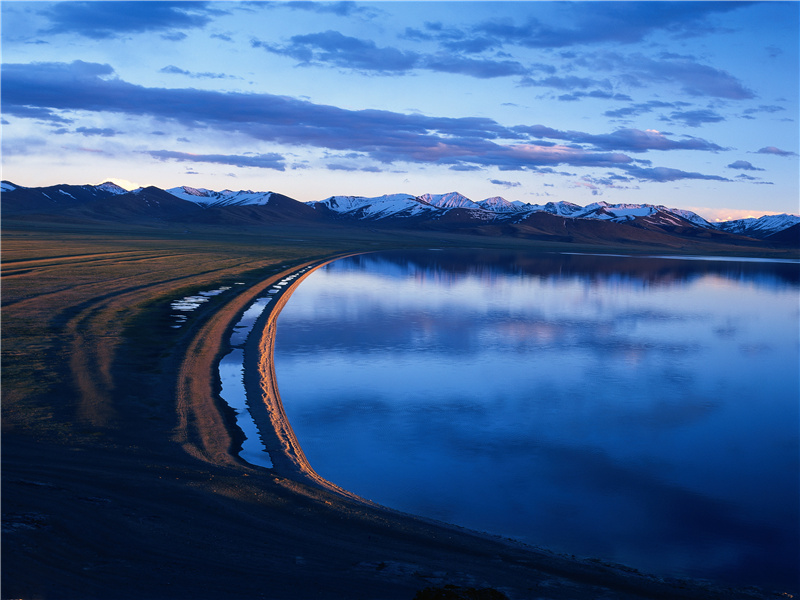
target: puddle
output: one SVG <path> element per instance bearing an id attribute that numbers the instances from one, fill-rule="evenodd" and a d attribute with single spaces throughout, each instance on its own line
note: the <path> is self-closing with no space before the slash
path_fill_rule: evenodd
<path id="1" fill-rule="evenodd" d="M 268 297 L 263 297 L 258 299 L 243 313 L 242 317 L 235 327 L 230 339 L 231 346 L 236 347 L 243 345 L 251 331 L 257 319 L 273 298 Z"/>
<path id="2" fill-rule="evenodd" d="M 222 386 L 220 396 L 236 412 L 237 426 L 243 431 L 245 438 L 239 456 L 251 464 L 272 469 L 273 464 L 264 445 L 257 427 L 248 409 L 244 384 L 244 346 L 256 322 L 276 295 L 282 292 L 293 280 L 310 270 L 312 267 L 306 267 L 284 278 L 267 291 L 268 295 L 256 299 L 244 312 L 234 327 L 229 342 L 233 349 L 219 362 L 219 375 Z M 188 297 L 181 300 L 188 305 L 196 301 L 196 297 Z M 199 303 L 209 300 L 203 292 Z M 174 315 L 177 318 L 187 319 L 185 315 Z M 230 287 L 214 291 L 219 294 Z"/>
<path id="3" fill-rule="evenodd" d="M 220 360 L 219 373 L 222 387 L 221 392 L 222 399 L 235 410 L 237 426 L 241 429 L 245 436 L 239 456 L 246 461 L 251 464 L 272 469 L 273 465 L 260 437 L 257 427 L 250 414 L 246 402 L 246 394 L 243 379 L 244 375 L 243 360 L 244 351 L 240 348 L 236 348 Z"/>
<path id="4" fill-rule="evenodd" d="M 204 291 L 200 292 L 196 295 L 188 296 L 175 300 L 170 303 L 171 310 L 181 313 L 187 313 L 195 310 L 204 303 L 209 301 L 210 298 L 218 295 L 230 289 L 230 286 L 223 286 L 215 290 Z M 171 328 L 176 329 L 181 327 L 188 319 L 188 315 L 184 314 L 173 314 L 174 323 Z"/>

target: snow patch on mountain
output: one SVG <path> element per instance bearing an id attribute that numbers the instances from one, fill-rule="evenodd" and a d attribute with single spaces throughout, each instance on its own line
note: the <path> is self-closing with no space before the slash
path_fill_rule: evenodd
<path id="1" fill-rule="evenodd" d="M 501 197 L 497 196 L 498 197 L 493 197 L 477 202 L 477 203 L 482 209 L 496 213 L 515 213 L 524 210 L 525 204 L 520 202 L 515 204 Z"/>
<path id="2" fill-rule="evenodd" d="M 444 194 L 425 194 L 416 198 L 432 206 L 445 209 L 458 208 L 462 208 L 479 209 L 483 207 L 457 192 L 451 192 Z"/>
<path id="3" fill-rule="evenodd" d="M 233 191 L 228 189 L 220 191 L 215 191 L 202 188 L 195 188 L 187 186 L 172 188 L 165 190 L 169 193 L 178 198 L 189 201 L 204 207 L 259 205 L 267 205 L 273 192 L 256 192 L 248 190 Z"/>
<path id="4" fill-rule="evenodd" d="M 120 195 L 128 193 L 128 191 L 113 182 L 108 181 L 93 187 L 96 189 L 111 193 L 116 195 Z"/>
<path id="5" fill-rule="evenodd" d="M 18 188 L 14 185 L 9 182 L 5 181 L 1 181 L 3 182 L 0 182 L 0 192 L 9 192 L 14 190 Z"/>
<path id="6" fill-rule="evenodd" d="M 785 214 L 778 215 L 766 215 L 759 218 L 748 218 L 713 224 L 717 229 L 731 233 L 760 237 L 764 237 L 779 232 L 800 222 L 800 216 Z"/>
<path id="7" fill-rule="evenodd" d="M 393 194 L 376 197 L 350 196 L 332 196 L 324 200 L 308 203 L 311 207 L 324 206 L 335 212 L 361 219 L 383 219 L 391 216 L 404 217 L 415 216 L 432 211 L 431 207 L 409 194 Z"/>
<path id="8" fill-rule="evenodd" d="M 559 216 L 570 217 L 583 209 L 583 207 L 566 201 L 560 201 L 558 202 L 549 202 L 543 205 L 533 204 L 528 206 L 527 210 L 530 212 L 545 212 Z"/>

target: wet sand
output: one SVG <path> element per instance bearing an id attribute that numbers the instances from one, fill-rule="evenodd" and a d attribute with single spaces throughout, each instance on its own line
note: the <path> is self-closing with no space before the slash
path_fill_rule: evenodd
<path id="1" fill-rule="evenodd" d="M 83 401 L 97 410 L 82 430 L 65 432 L 3 424 L 3 531 L 2 598 L 160 599 L 265 598 L 280 600 L 315 598 L 411 599 L 423 588 L 453 585 L 465 588 L 494 588 L 510 598 L 592 599 L 765 598 L 779 596 L 679 580 L 666 580 L 594 560 L 557 555 L 505 539 L 423 519 L 371 504 L 320 478 L 308 464 L 284 414 L 274 381 L 272 358 L 275 320 L 290 291 L 268 306 L 245 347 L 246 385 L 249 401 L 264 408 L 255 418 L 266 432 L 274 469 L 250 466 L 235 455 L 241 441 L 231 410 L 219 399 L 215 365 L 224 352 L 231 329 L 251 301 L 284 276 L 308 263 L 298 262 L 291 268 L 274 274 L 199 316 L 196 324 L 157 357 L 158 367 L 142 368 L 157 361 L 143 350 L 148 340 L 125 339 L 102 373 L 105 388 L 98 390 L 95 378 L 76 383 L 81 399 L 75 400 L 70 386 L 54 387 L 47 398 L 56 413 L 60 404 Z M 82 336 L 86 359 L 67 361 L 75 379 L 92 366 L 92 353 L 105 343 L 101 336 Z"/>

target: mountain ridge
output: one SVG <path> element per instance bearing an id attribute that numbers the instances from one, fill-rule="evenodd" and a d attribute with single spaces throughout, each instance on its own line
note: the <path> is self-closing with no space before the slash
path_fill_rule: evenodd
<path id="1" fill-rule="evenodd" d="M 247 190 L 213 190 L 185 186 L 163 189 L 154 186 L 128 191 L 110 182 L 97 185 L 77 185 L 61 184 L 38 188 L 21 186 L 4 180 L 0 185 L 3 214 L 7 215 L 41 215 L 100 220 L 126 219 L 229 225 L 260 225 L 272 223 L 332 223 L 400 228 L 444 229 L 491 235 L 508 235 L 516 237 L 551 237 L 566 241 L 581 239 L 629 239 L 638 243 L 676 237 L 700 240 L 716 240 L 727 243 L 747 243 L 747 240 L 800 247 L 800 216 L 783 214 L 713 223 L 689 210 L 647 204 L 612 204 L 602 201 L 583 206 L 564 201 L 529 204 L 496 196 L 476 202 L 457 192 L 416 195 L 401 193 L 374 197 L 356 196 L 332 196 L 320 201 L 301 202 L 278 193 Z M 626 228 L 612 229 L 600 223 Z"/>

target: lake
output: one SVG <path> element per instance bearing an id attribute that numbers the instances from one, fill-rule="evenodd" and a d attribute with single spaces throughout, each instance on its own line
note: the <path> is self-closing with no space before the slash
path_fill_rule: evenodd
<path id="1" fill-rule="evenodd" d="M 800 349 L 800 282 L 798 263 L 503 252 L 476 250 L 378 252 L 339 260 L 311 273 L 295 292 L 279 317 L 274 364 L 286 413 L 311 465 L 321 476 L 361 496 L 399 510 L 519 540 L 563 553 L 614 561 L 660 575 L 697 577 L 734 583 L 796 588 L 798 563 Z"/>

